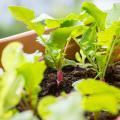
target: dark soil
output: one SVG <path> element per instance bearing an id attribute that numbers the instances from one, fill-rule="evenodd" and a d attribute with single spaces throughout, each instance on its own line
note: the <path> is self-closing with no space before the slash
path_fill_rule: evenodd
<path id="1" fill-rule="evenodd" d="M 101 112 L 97 119 L 98 120 L 116 120 L 117 116 L 112 115 L 109 113 L 105 112 Z M 94 120 L 94 114 L 92 113 L 86 112 L 85 115 L 86 116 L 88 120 Z"/>
<path id="2" fill-rule="evenodd" d="M 78 80 L 86 78 L 94 78 L 96 75 L 95 71 L 93 69 L 89 68 L 86 69 L 84 68 L 70 66 L 66 66 L 68 67 L 63 68 L 64 80 L 60 83 L 59 87 L 56 81 L 57 78 L 56 73 L 57 73 L 56 70 L 49 68 L 45 71 L 44 79 L 41 84 L 42 90 L 39 95 L 40 98 L 44 96 L 49 95 L 59 96 L 61 93 L 62 92 L 70 93 L 73 89 L 72 84 L 73 83 Z M 105 81 L 110 84 L 120 88 L 120 64 L 115 64 L 117 65 L 112 66 L 114 65 L 108 67 L 105 78 Z M 106 112 L 101 112 L 100 116 L 99 116 L 98 120 L 115 120 L 116 118 L 116 116 L 113 116 Z M 88 114 L 89 120 L 93 120 L 93 116 L 91 113 L 89 116 Z"/>
<path id="3" fill-rule="evenodd" d="M 108 67 L 105 78 L 107 83 L 108 83 L 117 87 L 120 88 L 120 63 L 117 64 L 113 65 L 112 65 Z"/>
<path id="4" fill-rule="evenodd" d="M 42 89 L 42 90 L 39 95 L 40 100 L 43 96 L 50 95 L 58 96 L 63 92 L 70 93 L 73 89 L 72 84 L 76 81 L 81 80 L 79 79 L 90 78 L 94 78 L 96 76 L 96 72 L 93 69 L 89 68 L 86 69 L 84 68 L 69 66 L 68 66 L 64 68 L 63 69 L 64 80 L 58 85 L 56 79 L 57 81 L 57 75 L 56 77 L 57 72 L 56 70 L 49 68 L 45 71 L 44 76 L 44 78 L 41 84 L 40 85 Z M 113 65 L 108 67 L 105 78 L 105 81 L 110 84 L 120 88 L 120 62 L 119 64 Z M 101 112 L 99 117 L 98 120 L 116 120 L 117 116 L 113 116 L 110 114 L 106 112 Z M 93 113 L 86 113 L 86 115 L 85 115 L 88 119 L 89 120 L 94 120 L 93 117 Z M 27 109 L 30 109 L 26 107 L 25 109 L 21 109 L 21 105 L 19 104 L 17 107 L 19 111 L 23 111 Z M 23 104 L 22 100 L 21 103 Z"/>
<path id="5" fill-rule="evenodd" d="M 41 84 L 42 90 L 39 97 L 44 97 L 42 96 L 50 95 L 59 96 L 61 92 L 63 92 L 70 93 L 73 88 L 72 86 L 72 82 L 73 84 L 74 82 L 84 78 L 92 78 L 96 76 L 96 74 L 92 69 L 88 68 L 86 69 L 78 67 L 68 66 L 64 68 L 63 69 L 64 80 L 58 85 L 56 79 L 57 81 L 57 77 L 56 74 L 57 74 L 56 70 L 49 68 L 45 71 L 45 75 L 44 79 Z"/>

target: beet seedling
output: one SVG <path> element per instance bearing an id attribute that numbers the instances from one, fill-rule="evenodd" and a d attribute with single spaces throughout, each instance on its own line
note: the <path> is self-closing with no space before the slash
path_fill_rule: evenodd
<path id="1" fill-rule="evenodd" d="M 64 48 L 66 44 L 69 39 L 69 37 L 72 31 L 75 30 L 76 27 L 66 27 L 62 28 L 62 27 L 57 29 L 52 32 L 48 41 L 45 40 L 43 36 L 45 25 L 44 26 L 42 22 L 37 22 L 37 23 L 33 21 L 36 17 L 34 12 L 33 11 L 26 8 L 25 8 L 18 6 L 10 6 L 9 8 L 13 16 L 18 20 L 23 22 L 27 25 L 29 29 L 35 30 L 44 44 L 46 49 L 45 52 L 44 58 L 46 62 L 47 65 L 52 67 L 53 68 L 57 69 L 57 82 L 60 83 L 63 79 L 62 67 L 66 65 L 73 64 L 75 63 L 71 61 L 64 58 L 65 53 L 64 52 Z M 51 20 L 48 20 L 53 22 L 52 23 L 52 25 L 50 21 L 49 24 L 50 24 L 55 27 L 55 23 Z M 64 20 L 64 22 L 66 21 L 68 20 Z M 70 19 L 72 18 L 67 18 Z M 63 26 L 66 24 L 62 25 Z M 47 23 L 48 26 L 48 22 Z M 61 24 L 63 24 L 62 22 Z"/>
<path id="2" fill-rule="evenodd" d="M 113 52 L 116 45 L 119 44 L 120 39 L 119 35 L 120 37 L 120 22 L 113 22 L 111 26 L 110 26 L 105 29 L 106 15 L 106 13 L 105 13 L 100 10 L 92 3 L 88 2 L 84 2 L 82 6 L 82 9 L 86 11 L 89 15 L 94 18 L 94 21 L 84 33 L 81 38 L 76 38 L 77 41 L 78 39 L 79 45 L 80 47 L 83 52 L 90 63 L 93 67 L 94 69 L 97 73 L 97 77 L 98 77 L 102 80 L 104 80 L 105 74 Z M 96 10 L 98 12 L 93 12 Z"/>

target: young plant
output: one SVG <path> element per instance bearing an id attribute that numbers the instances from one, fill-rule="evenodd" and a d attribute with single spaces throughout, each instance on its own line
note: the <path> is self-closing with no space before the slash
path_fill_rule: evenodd
<path id="1" fill-rule="evenodd" d="M 12 6 L 8 8 L 10 9 L 10 10 L 17 20 L 23 21 L 29 28 L 35 30 L 36 32 L 39 36 L 44 44 L 46 49 L 45 52 L 44 59 L 45 57 L 46 64 L 56 69 L 57 69 L 57 79 L 58 85 L 63 79 L 62 67 L 66 65 L 72 64 L 76 65 L 74 64 L 76 63 L 70 60 L 65 59 L 65 55 L 64 50 L 66 43 L 70 40 L 69 35 L 70 37 L 71 32 L 77 28 L 78 28 L 78 26 L 74 26 L 70 24 L 66 27 L 66 21 L 77 19 L 72 16 L 74 15 L 71 15 L 65 19 L 59 21 L 62 21 L 60 27 L 52 32 L 50 36 L 49 40 L 46 41 L 42 35 L 44 32 L 44 28 L 45 26 L 40 22 L 35 23 L 35 15 L 33 11 L 26 8 L 14 6 Z M 58 24 L 54 24 L 57 23 L 53 20 L 46 20 L 45 23 L 49 26 L 57 27 Z"/>
<path id="2" fill-rule="evenodd" d="M 93 67 L 97 73 L 97 77 L 98 77 L 102 80 L 104 80 L 105 75 L 107 68 L 108 65 L 111 59 L 111 56 L 113 52 L 116 45 L 119 44 L 119 29 L 120 31 L 119 25 L 119 21 L 117 22 L 113 22 L 112 25 L 105 29 L 106 15 L 106 13 L 105 13 L 100 10 L 93 4 L 89 2 L 84 2 L 82 6 L 82 9 L 86 11 L 89 15 L 94 18 L 94 21 L 84 33 L 81 38 L 76 38 L 76 39 L 79 43 L 79 45 L 81 49 L 90 63 Z M 98 12 L 93 12 L 96 10 Z"/>
<path id="3" fill-rule="evenodd" d="M 113 86 L 109 85 L 106 83 L 105 82 L 93 79 L 86 79 L 81 81 L 81 80 L 74 83 L 73 86 L 75 89 L 76 90 L 82 95 L 82 103 L 83 109 L 90 112 L 94 112 L 94 120 L 98 120 L 99 113 L 102 111 L 105 111 L 110 112 L 110 113 L 115 115 L 119 113 L 120 97 L 120 89 Z"/>
<path id="4" fill-rule="evenodd" d="M 66 65 L 75 65 L 75 62 L 72 61 L 65 58 L 65 49 L 66 47 L 69 43 L 71 39 L 75 40 L 74 38 L 82 35 L 87 28 L 88 28 L 87 25 L 93 23 L 94 21 L 94 20 L 87 12 L 83 12 L 79 14 L 73 14 L 75 13 L 70 14 L 66 17 L 61 19 L 47 19 L 44 21 L 44 24 L 35 17 L 35 15 L 33 11 L 26 8 L 15 6 L 10 6 L 9 8 L 13 15 L 16 19 L 22 21 L 31 29 L 35 30 L 44 44 L 46 49 L 45 48 L 45 53 L 44 57 L 47 65 L 56 69 L 57 71 L 57 83 L 59 84 L 63 79 L 63 75 L 62 68 Z M 54 29 L 52 33 L 51 31 L 50 37 L 48 40 L 44 39 L 43 35 L 45 26 L 49 28 L 55 28 L 55 31 Z M 101 25 L 101 29 L 105 26 Z M 37 23 L 36 20 L 36 18 L 37 19 Z M 99 13 L 101 14 L 100 11 Z M 96 8 L 95 10 L 97 10 Z"/>
<path id="5" fill-rule="evenodd" d="M 2 75 L 0 77 L 0 89 L 1 87 L 0 94 L 0 119 L 4 120 L 4 116 L 5 118 L 8 113 L 12 113 L 6 117 L 10 118 L 15 112 L 13 111 L 16 111 L 16 107 L 15 106 L 19 104 L 20 105 L 22 109 L 28 110 L 29 109 L 35 111 L 38 100 L 38 95 L 40 91 L 41 90 L 39 85 L 41 82 L 42 81 L 44 72 L 46 68 L 45 63 L 44 61 L 40 62 L 38 60 L 39 54 L 27 54 L 23 52 L 22 48 L 23 48 L 22 44 L 21 44 L 17 42 L 13 42 L 5 47 L 2 54 L 2 65 L 4 69 L 4 71 Z"/>
<path id="6" fill-rule="evenodd" d="M 39 103 L 38 108 L 39 115 L 45 120 L 68 120 L 66 119 L 73 120 L 85 120 L 84 114 L 83 110 L 81 106 L 81 99 L 82 99 L 80 94 L 77 92 L 72 92 L 71 94 L 67 95 L 64 97 L 62 96 L 60 99 L 58 96 L 58 98 L 51 96 L 44 97 Z"/>

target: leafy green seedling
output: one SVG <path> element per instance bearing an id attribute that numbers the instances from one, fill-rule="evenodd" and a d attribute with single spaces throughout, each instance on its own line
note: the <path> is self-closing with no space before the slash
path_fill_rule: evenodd
<path id="1" fill-rule="evenodd" d="M 81 38 L 77 38 L 76 36 L 76 39 L 79 43 L 79 45 L 81 49 L 86 57 L 97 73 L 97 76 L 102 80 L 104 80 L 105 75 L 108 65 L 110 62 L 111 56 L 114 50 L 115 46 L 119 44 L 119 38 L 120 34 L 119 29 L 120 31 L 119 24 L 120 24 L 118 20 L 118 22 L 113 22 L 112 25 L 105 29 L 106 15 L 106 13 L 105 13 L 100 10 L 92 3 L 88 2 L 84 2 L 82 6 L 82 9 L 86 10 L 88 14 L 92 16 L 95 20 L 84 33 Z M 98 12 L 93 12 L 94 10 L 95 8 Z M 102 15 L 104 17 L 101 18 Z M 101 16 L 99 16 L 100 14 L 101 14 Z M 97 13 L 101 13 L 99 14 Z"/>
<path id="2" fill-rule="evenodd" d="M 39 115 L 42 115 L 42 118 L 44 118 L 44 120 L 67 120 L 65 119 L 74 120 L 85 120 L 82 108 L 81 107 L 81 96 L 78 92 L 74 92 L 70 94 L 68 95 L 70 96 L 60 97 L 62 98 L 57 98 L 49 96 L 42 99 L 39 104 L 39 108 L 42 108 L 37 110 L 39 110 L 39 113 L 43 113 Z"/>
<path id="3" fill-rule="evenodd" d="M 13 16 L 15 16 L 17 20 L 23 21 L 30 29 L 34 29 L 38 34 L 40 37 L 46 48 L 44 57 L 47 65 L 56 69 L 57 71 L 57 79 L 58 85 L 63 79 L 62 67 L 67 63 L 67 65 L 69 64 L 73 64 L 73 62 L 69 60 L 65 59 L 65 50 L 64 52 L 65 46 L 70 42 L 71 38 L 75 40 L 78 44 L 80 46 L 81 50 L 86 57 L 97 73 L 97 76 L 102 80 L 104 80 L 105 75 L 106 71 L 108 65 L 113 51 L 116 44 L 118 44 L 119 38 L 119 22 L 115 23 L 112 24 L 109 28 L 105 29 L 106 18 L 107 14 L 96 7 L 93 3 L 89 2 L 84 2 L 82 5 L 82 12 L 79 14 L 73 14 L 75 13 L 70 14 L 66 17 L 61 19 L 47 19 L 45 20 L 45 24 L 44 26 L 43 23 L 39 22 L 34 22 L 32 21 L 36 18 L 33 11 L 26 8 L 14 6 L 9 7 L 10 11 L 12 12 Z M 50 28 L 58 28 L 52 31 L 50 35 L 50 38 L 46 41 L 42 35 L 43 34 L 45 25 Z M 79 56 L 80 63 L 87 66 L 84 60 L 85 58 Z M 87 18 L 87 21 L 90 17 L 91 21 L 92 22 L 87 22 L 90 24 L 88 26 L 84 23 Z M 68 23 L 72 22 L 75 24 L 70 24 Z M 78 59 L 78 54 L 76 54 L 76 55 Z M 107 38 L 108 33 L 109 35 Z M 109 34 L 110 31 L 111 34 Z"/>
<path id="4" fill-rule="evenodd" d="M 120 89 L 117 88 L 113 86 L 109 85 L 106 83 L 105 82 L 93 79 L 84 79 L 86 80 L 81 80 L 74 83 L 73 86 L 75 89 L 76 90 L 83 96 L 82 103 L 84 109 L 90 112 L 98 113 L 102 111 L 107 111 L 113 114 L 117 114 L 119 112 L 120 98 Z"/>
<path id="5" fill-rule="evenodd" d="M 95 21 L 101 30 L 104 30 L 105 28 L 105 22 L 107 14 L 106 13 L 102 11 L 98 8 L 91 2 L 84 2 L 82 5 L 82 9 L 84 10 L 95 19 Z"/>
<path id="6" fill-rule="evenodd" d="M 45 69 L 46 69 L 46 66 L 44 61 L 40 62 L 38 60 L 38 55 L 40 58 L 40 55 L 38 54 L 27 54 L 23 52 L 22 47 L 23 49 L 22 44 L 21 44 L 17 42 L 15 42 L 8 44 L 4 49 L 2 55 L 2 64 L 4 68 L 5 72 L 2 74 L 1 78 L 0 82 L 1 80 L 0 87 L 1 85 L 0 98 L 0 115 L 5 112 L 6 112 L 19 103 L 21 98 L 25 101 L 25 103 L 29 104 L 29 108 L 34 110 L 36 107 L 36 106 L 38 99 L 38 93 L 41 91 L 39 83 L 40 84 L 43 78 Z M 25 92 L 23 92 L 23 90 L 24 88 Z M 25 99 L 26 97 L 27 99 L 27 100 Z M 21 95 L 22 93 L 22 97 Z M 11 99 L 12 98 L 14 99 Z"/>
<path id="7" fill-rule="evenodd" d="M 87 59 L 86 55 L 83 53 L 82 48 L 79 53 L 78 51 L 75 55 L 76 60 L 80 63 L 78 64 L 79 66 L 84 68 L 91 67 L 93 66 L 89 63 L 86 63 L 86 59 Z"/>
<path id="8" fill-rule="evenodd" d="M 41 100 L 40 101 L 38 105 L 38 110 L 39 116 L 40 116 L 44 119 L 45 119 L 51 115 L 51 113 L 49 109 L 49 106 L 57 102 L 57 98 L 53 96 L 47 96 L 45 97 Z"/>
<path id="9" fill-rule="evenodd" d="M 26 8 L 15 6 L 10 6 L 9 8 L 13 15 L 16 19 L 22 21 L 31 29 L 35 30 L 36 32 L 39 36 L 44 44 L 46 48 L 45 53 L 45 60 L 47 64 L 48 65 L 52 66 L 52 67 L 57 69 L 57 79 L 58 85 L 63 79 L 62 67 L 67 64 L 67 65 L 69 64 L 73 64 L 75 63 L 71 61 L 64 58 L 64 48 L 73 29 L 74 31 L 75 27 L 70 27 L 60 28 L 56 30 L 53 31 L 50 36 L 50 38 L 47 42 L 42 36 L 42 35 L 44 31 L 44 26 L 43 24 L 39 22 L 37 23 L 33 22 L 33 19 L 35 19 L 35 15 L 33 11 Z M 56 21 L 52 21 L 51 25 L 50 26 L 52 25 L 53 26 L 55 25 L 56 26 L 54 22 Z"/>

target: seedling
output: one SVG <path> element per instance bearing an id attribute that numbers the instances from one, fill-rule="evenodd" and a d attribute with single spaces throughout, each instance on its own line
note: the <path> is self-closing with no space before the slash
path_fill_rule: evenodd
<path id="1" fill-rule="evenodd" d="M 110 64 L 111 56 L 116 45 L 119 44 L 120 35 L 119 32 L 120 28 L 119 25 L 120 23 L 118 22 L 113 22 L 112 25 L 105 29 L 106 15 L 106 13 L 105 13 L 100 10 L 93 4 L 89 2 L 85 2 L 82 6 L 83 11 L 84 10 L 86 10 L 87 13 L 93 17 L 95 21 L 94 21 L 84 33 L 81 38 L 76 38 L 77 41 L 78 39 L 79 45 L 80 47 L 83 52 L 90 63 L 93 67 L 94 69 L 97 73 L 97 77 L 98 77 L 102 80 L 104 80 L 105 75 L 109 62 Z M 94 12 L 95 9 L 98 12 Z"/>
<path id="2" fill-rule="evenodd" d="M 49 66 L 57 70 L 57 81 L 58 85 L 64 80 L 63 75 L 62 68 L 67 65 L 77 65 L 74 61 L 69 60 L 65 58 L 65 48 L 69 43 L 71 39 L 75 41 L 80 47 L 80 52 L 76 53 L 76 58 L 82 67 L 88 67 L 88 62 L 86 65 L 86 59 L 92 67 L 97 73 L 97 77 L 104 81 L 106 71 L 109 63 L 114 63 L 111 60 L 111 56 L 113 52 L 116 45 L 119 45 L 120 33 L 119 11 L 120 6 L 116 4 L 110 12 L 107 18 L 107 14 L 99 9 L 93 4 L 89 2 L 84 2 L 82 5 L 82 9 L 80 14 L 70 14 L 66 17 L 61 19 L 47 19 L 41 22 L 37 20 L 34 12 L 26 8 L 14 6 L 9 7 L 10 10 L 15 18 L 23 22 L 27 25 L 29 29 L 35 30 L 38 35 L 42 41 L 46 48 L 43 61 L 39 61 L 38 57 L 42 56 L 34 54 L 30 55 L 23 52 L 22 48 L 23 46 L 19 43 L 12 43 L 7 46 L 3 51 L 2 58 L 2 63 L 4 70 L 2 74 L 0 74 L 0 120 L 8 119 L 12 120 L 21 119 L 28 119 L 39 120 L 30 112 L 24 112 L 16 114 L 16 105 L 20 105 L 25 111 L 29 109 L 33 111 L 36 116 L 39 116 L 46 120 L 54 120 L 58 119 L 67 120 L 76 120 L 85 119 L 83 115 L 83 109 L 94 113 L 94 119 L 97 120 L 98 116 L 101 111 L 106 111 L 112 114 L 117 114 L 119 110 L 120 102 L 120 91 L 119 89 L 109 85 L 103 81 L 99 81 L 94 79 L 90 79 L 79 81 L 73 84 L 76 91 L 67 95 L 58 98 L 50 96 L 44 98 L 38 103 L 38 95 L 40 91 L 40 84 L 44 76 L 44 72 L 46 68 L 45 63 Z M 46 25 L 49 28 L 54 28 L 49 37 L 48 40 L 43 37 Z M 33 59 L 27 59 L 27 56 L 29 56 Z"/>
<path id="3" fill-rule="evenodd" d="M 15 109 L 14 107 L 21 101 L 24 101 L 25 105 L 24 106 L 23 102 L 21 107 L 23 110 L 23 108 L 35 110 L 38 99 L 38 94 L 40 91 L 41 90 L 39 85 L 41 82 L 42 81 L 44 72 L 46 68 L 45 63 L 44 61 L 40 62 L 39 63 L 37 57 L 41 55 L 37 54 L 27 54 L 23 52 L 22 48 L 23 48 L 22 44 L 15 42 L 13 42 L 4 48 L 2 55 L 2 63 L 4 70 L 3 74 L 0 77 L 0 87 L 1 85 L 0 95 L 0 119 L 5 119 L 1 117 L 2 116 L 10 111 Z M 27 107 L 26 105 L 27 103 Z M 22 97 L 22 100 L 21 99 Z"/>
<path id="4" fill-rule="evenodd" d="M 105 111 L 110 112 L 110 113 L 115 115 L 118 114 L 119 110 L 120 100 L 120 89 L 117 88 L 113 86 L 109 85 L 106 83 L 105 82 L 93 79 L 86 79 L 81 81 L 81 80 L 74 83 L 73 86 L 82 96 L 83 97 L 82 99 L 82 103 L 83 109 L 90 112 L 94 112 L 95 113 L 94 118 L 94 120 L 98 120 L 99 113 L 102 111 Z"/>
<path id="5" fill-rule="evenodd" d="M 73 18 L 73 14 L 69 15 L 70 16 L 65 18 L 67 19 L 61 20 L 62 22 L 60 23 L 61 27 L 53 31 L 50 36 L 49 40 L 45 40 L 43 36 L 41 35 L 45 32 L 44 31 L 45 26 L 41 23 L 40 22 L 38 23 L 32 21 L 35 20 L 35 15 L 33 11 L 26 8 L 14 6 L 12 6 L 8 8 L 10 9 L 10 10 L 17 20 L 23 21 L 29 28 L 35 30 L 36 32 L 39 36 L 44 44 L 46 48 L 44 58 L 46 62 L 47 65 L 52 67 L 56 69 L 57 69 L 57 83 L 59 84 L 63 79 L 62 67 L 66 66 L 64 65 L 74 64 L 75 66 L 75 62 L 74 62 L 70 60 L 65 59 L 65 55 L 64 50 L 66 44 L 70 39 L 71 32 L 77 28 L 79 27 L 73 26 L 71 24 L 67 27 L 63 27 L 67 25 L 64 24 L 64 22 L 75 19 L 77 18 Z M 54 20 L 46 20 L 46 25 L 50 27 L 50 26 L 57 27 L 55 23 L 57 22 Z M 24 17 L 25 16 L 27 17 Z"/>

